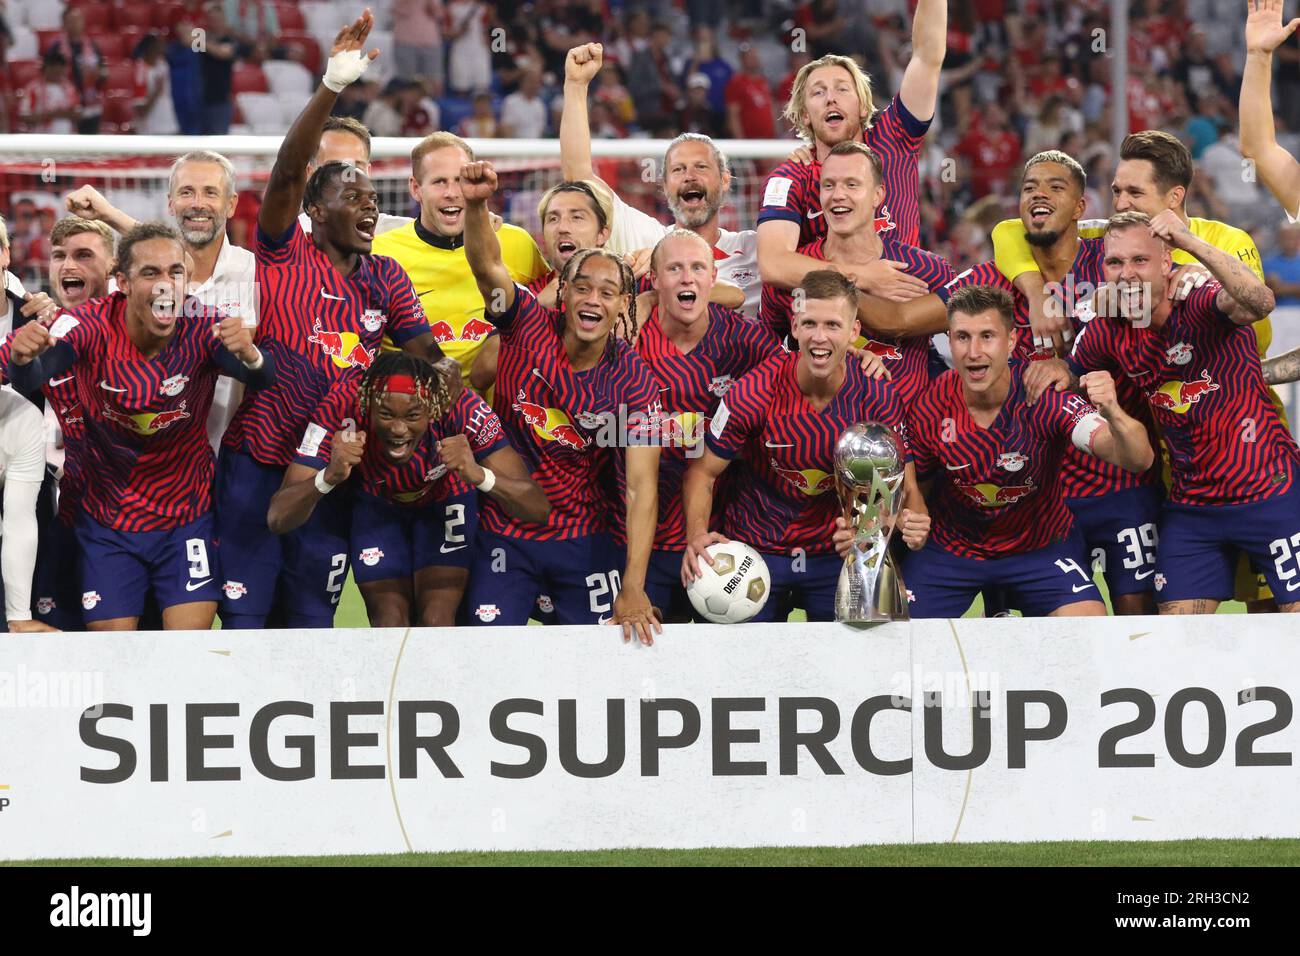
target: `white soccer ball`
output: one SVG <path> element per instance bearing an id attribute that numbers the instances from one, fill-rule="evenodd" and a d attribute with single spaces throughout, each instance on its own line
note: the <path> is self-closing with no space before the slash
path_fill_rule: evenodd
<path id="1" fill-rule="evenodd" d="M 688 596 L 697 612 L 711 622 L 723 624 L 741 623 L 754 617 L 762 608 L 768 599 L 771 587 L 770 575 L 763 557 L 749 546 L 739 542 L 714 543 L 705 550 L 714 560 L 712 567 L 700 560 L 702 576 L 694 580 L 688 588 Z"/>

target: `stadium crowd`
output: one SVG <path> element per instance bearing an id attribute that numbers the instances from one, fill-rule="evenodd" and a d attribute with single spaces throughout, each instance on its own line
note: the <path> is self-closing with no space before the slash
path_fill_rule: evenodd
<path id="1" fill-rule="evenodd" d="M 1269 384 L 1300 377 L 1294 354 L 1264 363 L 1275 299 L 1250 232 L 1268 224 L 1260 187 L 1242 172 L 1232 102 L 1242 103 L 1240 139 L 1287 210 L 1300 206 L 1300 173 L 1281 117 L 1266 109 L 1273 58 L 1300 22 L 1283 24 L 1280 0 L 1250 0 L 1231 20 L 1247 52 L 1215 48 L 1228 31 L 1206 31 L 1225 11 L 1183 2 L 1132 6 L 1130 136 L 1110 153 L 1102 4 L 913 1 L 843 12 L 834 1 L 765 11 L 778 20 L 724 29 L 724 4 L 688 3 L 689 45 L 674 57 L 666 9 L 647 3 L 614 18 L 599 4 L 395 4 L 404 42 L 391 42 L 392 79 L 369 85 L 376 19 L 368 10 L 314 54 L 325 77 L 301 102 L 270 173 L 247 250 L 225 236 L 238 200 L 234 169 L 219 153 L 187 153 L 171 168 L 167 201 L 174 224 L 137 222 L 89 185 L 72 190 L 49 240 L 49 293 L 27 293 L 9 274 L 0 371 L 33 405 L 7 391 L 4 576 L 11 629 L 210 626 L 329 626 L 350 567 L 374 624 L 616 623 L 648 643 L 662 619 L 686 619 L 685 589 L 726 534 L 763 553 L 773 588 L 760 619 L 779 619 L 795 607 L 827 620 L 850 533 L 836 503 L 830 453 L 841 430 L 868 418 L 894 427 L 908 463 L 897 550 L 915 616 L 959 616 L 982 593 L 987 613 L 1106 614 L 1089 567 L 1104 573 L 1114 613 L 1200 613 L 1236 595 L 1256 610 L 1300 610 L 1288 594 L 1300 586 L 1300 454 Z M 402 132 L 413 107 L 443 127 L 445 91 L 473 98 L 459 129 L 475 137 L 521 132 L 509 103 L 550 99 L 525 132 L 559 136 L 563 181 L 542 196 L 537 238 L 489 212 L 501 183 L 454 132 L 429 132 L 411 154 L 412 218 L 382 214 L 369 177 L 371 122 Z M 19 105 L 17 121 L 33 123 L 31 90 L 58 83 L 67 95 L 57 121 L 93 126 L 109 114 L 83 5 L 70 9 Z M 674 133 L 658 182 L 669 217 L 650 215 L 597 175 L 591 138 L 635 127 L 654 135 Z M 711 136 L 777 134 L 775 110 L 804 146 L 770 170 L 748 230 L 723 228 L 732 172 Z M 277 53 L 312 62 L 267 16 L 287 6 L 250 2 L 204 7 L 208 56 L 254 66 Z M 229 128 L 230 87 L 197 111 L 203 130 Z M 762 60 L 774 21 L 787 80 L 773 90 Z M 38 407 L 59 426 L 48 477 Z M 510 49 L 498 71 L 489 37 L 500 23 Z M 839 51 L 852 39 L 880 84 Z M 739 42 L 737 70 L 721 55 L 723 35 Z"/>

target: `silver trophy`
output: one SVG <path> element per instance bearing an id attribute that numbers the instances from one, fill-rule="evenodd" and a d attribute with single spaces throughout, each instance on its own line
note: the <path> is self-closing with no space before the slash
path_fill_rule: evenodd
<path id="1" fill-rule="evenodd" d="M 844 517 L 854 533 L 854 546 L 839 576 L 835 599 L 835 617 L 838 622 L 853 624 L 872 624 L 910 620 L 905 588 L 889 553 L 889 540 L 902 506 L 905 459 L 902 444 L 893 429 L 878 422 L 854 423 L 840 435 L 835 448 L 836 486 Z"/>

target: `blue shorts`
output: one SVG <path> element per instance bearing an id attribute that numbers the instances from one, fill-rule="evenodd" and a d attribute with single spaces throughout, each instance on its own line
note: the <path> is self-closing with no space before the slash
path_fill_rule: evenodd
<path id="1" fill-rule="evenodd" d="M 524 625 L 535 611 L 540 595 L 549 597 L 557 624 L 607 624 L 612 614 L 613 602 L 620 586 L 619 553 L 610 535 L 601 533 L 558 541 L 537 541 L 508 537 L 479 529 L 465 603 L 469 625 Z"/>
<path id="2" fill-rule="evenodd" d="M 321 498 L 305 525 L 283 536 L 274 535 L 266 524 L 270 501 L 283 482 L 284 468 L 255 461 L 250 455 L 222 447 L 216 470 L 215 521 L 222 566 L 229 570 L 224 581 L 220 611 L 224 627 L 263 628 L 277 600 L 283 607 L 283 624 L 290 627 L 330 627 L 348 572 L 350 490 L 343 487 Z"/>
<path id="3" fill-rule="evenodd" d="M 1018 608 L 1025 617 L 1045 616 L 1063 606 L 1087 600 L 1102 600 L 1089 572 L 1082 537 L 1073 528 L 1066 538 L 1034 551 L 988 560 L 960 557 L 929 541 L 920 551 L 908 551 L 899 569 L 908 593 L 910 615 L 914 618 L 959 618 L 969 609 L 977 594 L 984 589 L 1000 588 L 1009 607 Z"/>
<path id="4" fill-rule="evenodd" d="M 1082 537 L 1093 570 L 1101 570 L 1111 595 L 1123 595 L 1153 591 L 1159 523 L 1163 496 L 1158 486 L 1146 485 L 1102 496 L 1069 498 L 1064 501 L 1074 517 L 1074 525 Z"/>
<path id="5" fill-rule="evenodd" d="M 54 494 L 56 483 L 48 473 L 37 502 L 38 546 L 32 586 L 32 618 L 63 631 L 84 631 L 81 603 L 82 589 L 80 585 L 80 548 L 75 529 L 57 517 Z"/>
<path id="6" fill-rule="evenodd" d="M 762 553 L 771 579 L 771 592 L 767 601 L 752 621 L 759 622 L 785 620 L 791 608 L 804 608 L 808 621 L 834 621 L 835 593 L 844 560 L 834 553 L 822 555 L 792 557 L 784 554 Z"/>
<path id="7" fill-rule="evenodd" d="M 1193 506 L 1166 503 L 1162 516 L 1155 582 L 1157 601 L 1164 602 L 1195 599 L 1226 600 L 1233 598 L 1237 552 L 1246 554 L 1257 571 L 1263 574 L 1279 606 L 1300 601 L 1300 482 L 1283 495 L 1247 504 L 1220 506 Z"/>
<path id="8" fill-rule="evenodd" d="M 166 531 L 144 532 L 123 532 L 104 527 L 84 513 L 78 517 L 77 533 L 81 544 L 81 605 L 86 622 L 132 617 L 138 618 L 144 613 L 147 595 L 151 589 L 160 609 L 197 602 L 218 601 L 220 594 L 220 571 L 213 540 L 211 512 L 186 525 Z"/>
<path id="9" fill-rule="evenodd" d="M 469 568 L 478 521 L 477 492 L 470 492 L 416 508 L 401 506 L 360 491 L 354 501 L 351 519 L 351 557 L 354 578 L 358 584 L 397 579 L 409 580 L 420 570 L 433 566 Z"/>

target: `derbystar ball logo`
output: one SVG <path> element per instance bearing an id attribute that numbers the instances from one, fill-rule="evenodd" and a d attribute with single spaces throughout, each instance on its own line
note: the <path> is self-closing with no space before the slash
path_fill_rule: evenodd
<path id="1" fill-rule="evenodd" d="M 1034 492 L 1036 488 L 1033 484 L 997 486 L 991 483 L 979 483 L 975 484 L 956 484 L 955 488 L 971 503 L 979 507 L 996 508 L 1012 504 Z"/>
<path id="2" fill-rule="evenodd" d="M 223 591 L 228 600 L 237 600 L 247 593 L 247 588 L 243 583 L 235 581 L 226 581 L 223 586 Z"/>
<path id="3" fill-rule="evenodd" d="M 377 547 L 371 547 L 361 551 L 358 557 L 361 562 L 368 566 L 375 566 L 384 556 L 384 552 Z"/>
<path id="4" fill-rule="evenodd" d="M 84 609 L 89 610 L 93 609 L 102 599 L 98 592 L 94 591 L 88 591 L 83 593 L 81 601 Z"/>
<path id="5" fill-rule="evenodd" d="M 161 384 L 160 393 L 168 397 L 174 397 L 180 394 L 190 379 L 181 373 L 164 380 Z"/>
<path id="6" fill-rule="evenodd" d="M 546 441 L 559 442 L 562 446 L 579 450 L 587 447 L 588 439 L 579 432 L 565 412 L 528 401 L 525 392 L 522 388 L 512 406 L 513 410 L 519 412 L 527 423 L 532 426 L 535 433 Z"/>
<path id="7" fill-rule="evenodd" d="M 102 413 L 105 419 L 140 436 L 151 436 L 177 422 L 192 417 L 186 410 L 187 402 L 183 400 L 177 408 L 157 413 L 146 413 L 128 414 L 108 405 L 103 406 Z"/>
<path id="8" fill-rule="evenodd" d="M 462 323 L 459 328 L 454 327 L 448 319 L 441 319 L 430 323 L 430 329 L 435 341 L 439 343 L 444 343 L 457 341 L 480 342 L 487 338 L 496 327 L 480 316 L 471 316 Z"/>
<path id="9" fill-rule="evenodd" d="M 499 608 L 494 604 L 482 604 L 476 609 L 475 613 L 479 620 L 488 623 L 496 619 L 500 614 Z"/>
<path id="10" fill-rule="evenodd" d="M 819 495 L 834 488 L 834 475 L 817 469 L 796 470 L 782 467 L 773 459 L 769 459 L 771 468 L 791 483 L 803 494 L 809 496 Z"/>
<path id="11" fill-rule="evenodd" d="M 1207 370 L 1203 370 L 1200 378 L 1188 381 L 1175 381 L 1163 383 L 1156 391 L 1148 394 L 1149 402 L 1153 408 L 1170 411 L 1179 414 L 1184 414 L 1204 396 L 1213 391 L 1219 390 L 1220 386 L 1212 381 Z"/>
<path id="12" fill-rule="evenodd" d="M 364 370 L 369 368 L 375 356 L 374 352 L 365 348 L 356 333 L 323 330 L 319 317 L 314 322 L 312 333 L 307 338 L 308 343 L 319 344 L 323 352 L 328 356 L 336 367 L 343 368 L 357 367 Z"/>

